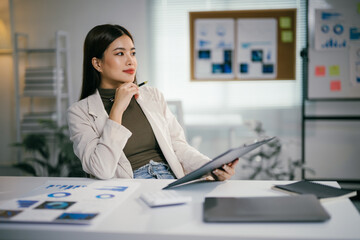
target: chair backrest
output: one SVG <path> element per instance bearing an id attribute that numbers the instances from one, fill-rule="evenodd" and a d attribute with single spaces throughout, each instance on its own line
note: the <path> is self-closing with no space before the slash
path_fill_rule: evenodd
<path id="1" fill-rule="evenodd" d="M 183 111 L 182 106 L 182 102 L 179 100 L 169 100 L 171 101 L 167 101 L 167 104 L 172 113 L 173 113 L 184 130 L 185 130 L 184 119 Z"/>
<path id="2" fill-rule="evenodd" d="M 188 137 L 187 134 L 187 130 L 185 126 L 184 119 L 182 104 L 183 103 L 179 100 L 171 100 L 166 102 L 171 112 L 174 114 L 185 133 L 186 137 Z M 188 139 L 190 145 L 197 149 L 199 149 L 202 142 L 202 137 L 198 135 Z"/>

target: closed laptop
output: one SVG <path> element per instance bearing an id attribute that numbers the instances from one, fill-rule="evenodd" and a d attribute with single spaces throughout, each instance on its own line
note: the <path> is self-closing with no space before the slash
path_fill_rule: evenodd
<path id="1" fill-rule="evenodd" d="M 203 220 L 206 222 L 319 222 L 328 220 L 330 217 L 317 198 L 313 195 L 301 195 L 297 196 L 253 197 L 223 197 L 206 197 L 203 206 Z"/>

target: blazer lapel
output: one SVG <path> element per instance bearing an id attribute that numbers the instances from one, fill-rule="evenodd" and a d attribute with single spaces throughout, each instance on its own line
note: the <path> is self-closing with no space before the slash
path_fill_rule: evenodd
<path id="1" fill-rule="evenodd" d="M 105 125 L 107 120 L 109 117 L 105 109 L 99 93 L 96 89 L 96 93 L 88 97 L 88 113 L 93 117 L 93 121 L 95 125 L 95 129 L 98 133 L 99 137 L 101 136 Z M 127 173 L 129 177 L 133 177 L 133 174 L 129 160 L 126 157 L 124 153 L 123 152 L 121 158 L 119 162 L 119 166 Z"/>
<path id="2" fill-rule="evenodd" d="M 101 135 L 105 124 L 109 116 L 108 115 L 104 107 L 99 93 L 97 89 L 95 93 L 95 94 L 89 96 L 88 99 L 88 113 L 93 117 L 94 123 L 99 134 L 100 135 Z"/>

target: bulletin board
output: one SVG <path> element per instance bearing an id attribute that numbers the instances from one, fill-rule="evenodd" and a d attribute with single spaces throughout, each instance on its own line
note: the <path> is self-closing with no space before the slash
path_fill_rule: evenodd
<path id="1" fill-rule="evenodd" d="M 340 1 L 334 0 L 310 1 L 308 3 L 308 25 L 309 33 L 308 37 L 309 47 L 308 55 L 309 59 L 307 85 L 307 100 L 351 100 L 360 99 L 360 0 L 354 0 Z"/>
<path id="2" fill-rule="evenodd" d="M 251 10 L 229 11 L 190 12 L 190 45 L 191 81 L 200 81 L 237 80 L 295 80 L 296 72 L 296 9 L 274 9 L 270 10 Z"/>

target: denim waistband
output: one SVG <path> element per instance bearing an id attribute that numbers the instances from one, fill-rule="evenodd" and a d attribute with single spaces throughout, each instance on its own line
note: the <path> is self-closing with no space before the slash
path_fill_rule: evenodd
<path id="1" fill-rule="evenodd" d="M 149 160 L 151 161 L 147 164 L 139 168 L 134 171 L 134 178 L 151 179 L 174 179 L 176 178 L 168 164 L 161 162 L 156 162 L 152 160 Z"/>

